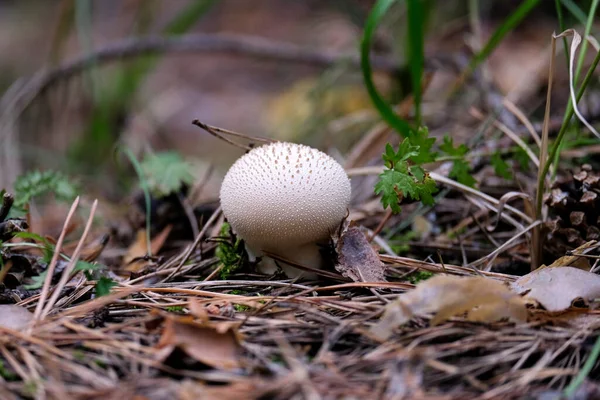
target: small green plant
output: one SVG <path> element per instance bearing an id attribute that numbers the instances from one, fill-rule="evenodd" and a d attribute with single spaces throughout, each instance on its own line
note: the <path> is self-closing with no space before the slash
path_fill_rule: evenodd
<path id="1" fill-rule="evenodd" d="M 523 148 L 519 147 L 518 146 L 514 154 L 514 159 L 518 164 L 520 168 L 523 172 L 527 170 L 529 166 L 529 162 L 531 161 L 527 153 Z"/>
<path id="2" fill-rule="evenodd" d="M 14 237 L 24 239 L 33 240 L 41 244 L 42 252 L 43 256 L 41 261 L 45 263 L 49 263 L 54 253 L 55 248 L 53 244 L 46 238 L 40 235 L 34 233 L 28 232 L 19 232 L 14 235 Z"/>
<path id="3" fill-rule="evenodd" d="M 47 195 L 52 193 L 57 201 L 72 202 L 77 195 L 78 190 L 77 185 L 60 172 L 52 171 L 32 171 L 17 178 L 14 187 L 15 201 L 11 210 L 11 216 L 18 216 L 25 213 L 25 205 L 29 203 L 32 199 Z"/>
<path id="4" fill-rule="evenodd" d="M 175 313 L 179 313 L 183 312 L 184 308 L 183 306 L 170 306 L 166 307 L 166 309 L 167 312 Z"/>
<path id="5" fill-rule="evenodd" d="M 39 289 L 42 287 L 45 280 L 46 279 L 47 271 L 44 271 L 38 275 L 30 277 L 32 283 L 28 284 L 22 286 L 28 290 L 32 290 Z"/>
<path id="6" fill-rule="evenodd" d="M 390 245 L 392 249 L 396 254 L 400 255 L 409 251 L 410 249 L 409 242 L 417 237 L 418 233 L 411 229 L 410 229 L 405 232 L 394 236 L 393 241 L 390 241 Z"/>
<path id="7" fill-rule="evenodd" d="M 494 169 L 496 175 L 505 179 L 511 179 L 512 175 L 509 164 L 502 158 L 501 154 L 497 151 L 491 156 L 490 162 Z"/>
<path id="8" fill-rule="evenodd" d="M 416 284 L 420 282 L 428 279 L 432 277 L 434 274 L 428 271 L 424 271 L 418 270 L 406 276 L 405 279 L 412 284 Z"/>
<path id="9" fill-rule="evenodd" d="M 96 296 L 100 297 L 103 296 L 110 294 L 111 288 L 117 285 L 117 283 L 113 280 L 104 276 L 101 276 L 97 281 L 95 287 L 95 292 Z"/>
<path id="10" fill-rule="evenodd" d="M 25 395 L 33 398 L 37 397 L 40 382 L 32 379 L 25 382 L 24 381 L 23 389 L 22 389 Z"/>
<path id="11" fill-rule="evenodd" d="M 243 265 L 243 256 L 244 252 L 241 240 L 236 238 L 234 243 L 230 231 L 230 226 L 228 223 L 224 223 L 221 228 L 220 235 L 221 239 L 216 249 L 216 255 L 222 265 L 220 273 L 221 279 L 228 279 L 229 276 Z"/>
<path id="12" fill-rule="evenodd" d="M 453 139 L 447 135 L 443 138 L 443 144 L 440 146 L 440 150 L 450 156 L 454 157 L 452 169 L 449 174 L 450 177 L 455 178 L 459 182 L 469 187 L 473 187 L 476 181 L 470 173 L 470 167 L 468 163 L 465 159 L 465 156 L 469 151 L 468 147 L 464 144 L 454 147 Z"/>
<path id="13" fill-rule="evenodd" d="M 383 120 L 391 126 L 404 139 L 397 153 L 388 145 L 383 156 L 387 168 L 381 176 L 375 188 L 377 194 L 381 193 L 384 207 L 390 207 L 394 213 L 400 212 L 399 201 L 404 197 L 410 197 L 430 205 L 433 201 L 431 194 L 435 192 L 435 183 L 425 171 L 422 165 L 437 160 L 437 154 L 432 150 L 436 139 L 428 138 L 427 129 L 422 127 L 421 113 L 422 90 L 424 71 L 424 46 L 425 28 L 430 5 L 420 0 L 376 0 L 367 18 L 361 43 L 361 68 L 365 86 L 374 105 Z M 407 57 L 407 67 L 410 77 L 414 108 L 414 122 L 417 128 L 397 114 L 393 108 L 379 93 L 373 81 L 370 50 L 377 27 L 393 5 L 406 4 L 407 28 L 406 41 Z M 456 85 L 455 90 L 463 83 L 476 67 L 482 63 L 493 51 L 507 34 L 520 24 L 540 0 L 526 0 L 496 29 L 478 53 L 476 53 Z M 468 186 L 473 186 L 476 180 L 471 176 L 469 165 L 465 158 L 468 148 L 464 145 L 455 147 L 450 139 L 446 139 L 439 149 L 453 158 L 453 166 L 450 176 Z"/>
<path id="14" fill-rule="evenodd" d="M 141 167 L 148 186 L 152 194 L 156 197 L 163 197 L 178 191 L 185 185 L 191 185 L 194 181 L 194 177 L 191 171 L 191 167 L 177 152 L 163 152 L 146 155 L 141 163 Z"/>
<path id="15" fill-rule="evenodd" d="M 240 312 L 244 312 L 250 310 L 250 307 L 246 305 L 238 304 L 234 304 L 233 306 L 235 310 L 235 311 Z"/>
<path id="16" fill-rule="evenodd" d="M 419 164 L 411 164 L 411 159 L 420 157 L 422 153 L 421 147 L 412 145 L 410 138 L 405 138 L 400 145 L 397 152 L 388 144 L 385 152 L 382 157 L 385 163 L 386 168 L 380 176 L 375 188 L 375 194 L 382 194 L 381 200 L 384 207 L 390 207 L 394 213 L 398 213 L 402 210 L 399 205 L 403 198 L 409 197 L 415 200 L 419 200 L 428 205 L 432 205 L 434 201 L 432 196 L 437 190 L 435 183 Z"/>
<path id="17" fill-rule="evenodd" d="M 5 366 L 4 362 L 1 358 L 0 361 L 0 375 L 4 380 L 9 381 L 14 381 L 18 379 L 18 375 L 17 375 L 11 371 Z"/>

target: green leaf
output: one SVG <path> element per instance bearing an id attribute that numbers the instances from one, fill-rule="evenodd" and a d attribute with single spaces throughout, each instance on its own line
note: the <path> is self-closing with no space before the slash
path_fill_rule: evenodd
<path id="1" fill-rule="evenodd" d="M 529 156 L 526 151 L 522 148 L 518 147 L 514 154 L 514 158 L 520 166 L 521 170 L 525 171 L 528 169 L 530 160 Z"/>
<path id="2" fill-rule="evenodd" d="M 452 168 L 449 174 L 450 177 L 455 178 L 458 182 L 470 187 L 472 187 L 475 185 L 476 181 L 470 173 L 470 166 L 466 161 L 462 160 L 454 160 Z"/>
<path id="3" fill-rule="evenodd" d="M 401 209 L 399 205 L 400 199 L 397 190 L 396 182 L 400 180 L 404 177 L 400 172 L 393 170 L 386 170 L 379 176 L 379 180 L 375 186 L 375 194 L 381 194 L 381 201 L 384 208 L 391 208 L 393 213 L 400 213 Z"/>
<path id="4" fill-rule="evenodd" d="M 473 187 L 476 181 L 470 173 L 470 168 L 469 164 L 464 157 L 469 150 L 467 146 L 464 144 L 454 147 L 453 139 L 447 135 L 443 138 L 443 142 L 439 149 L 448 155 L 456 158 L 453 162 L 452 168 L 449 174 L 450 177 L 455 178 L 459 182 L 467 186 Z"/>
<path id="5" fill-rule="evenodd" d="M 147 155 L 141 163 L 141 167 L 148 185 L 152 193 L 158 197 L 163 197 L 180 190 L 183 185 L 191 185 L 194 181 L 194 177 L 191 172 L 191 168 L 190 164 L 183 160 L 179 154 L 175 152 L 164 152 Z"/>
<path id="6" fill-rule="evenodd" d="M 437 153 L 431 150 L 436 140 L 435 138 L 430 138 L 428 129 L 425 127 L 420 127 L 416 132 L 412 132 L 409 137 L 411 144 L 419 147 L 418 155 L 412 156 L 410 160 L 416 164 L 422 164 L 436 161 Z"/>
<path id="7" fill-rule="evenodd" d="M 373 7 L 367 19 L 361 43 L 361 66 L 363 77 L 369 96 L 383 119 L 385 121 L 403 137 L 408 137 L 413 128 L 405 121 L 397 116 L 392 108 L 383 98 L 379 93 L 374 84 L 372 77 L 372 69 L 370 61 L 370 50 L 372 39 L 378 24 L 390 7 L 397 0 L 378 0 Z"/>
<path id="8" fill-rule="evenodd" d="M 77 195 L 78 189 L 68 178 L 59 172 L 53 171 L 33 171 L 17 178 L 14 186 L 15 196 L 14 206 L 21 209 L 34 198 L 44 195 L 52 193 L 57 201 L 72 202 Z"/>
<path id="9" fill-rule="evenodd" d="M 504 160 L 503 160 L 501 155 L 497 150 L 492 156 L 490 160 L 491 163 L 494 168 L 496 175 L 505 179 L 511 179 L 512 175 L 509 164 Z"/>
<path id="10" fill-rule="evenodd" d="M 103 268 L 103 266 L 99 264 L 91 263 L 84 261 L 79 260 L 76 264 L 75 267 L 72 272 L 75 273 L 81 271 L 86 271 L 88 272 L 93 271 L 97 271 Z"/>
<path id="11" fill-rule="evenodd" d="M 434 201 L 432 194 L 438 190 L 434 181 L 418 167 L 409 169 L 406 163 L 399 163 L 392 169 L 387 169 L 379 176 L 379 180 L 375 187 L 375 193 L 383 195 L 381 199 L 384 208 L 390 207 L 395 214 L 401 211 L 399 204 L 403 197 L 409 197 L 414 200 L 420 200 L 427 205 L 432 205 Z M 411 172 L 414 170 L 423 177 L 421 180 Z"/>
<path id="12" fill-rule="evenodd" d="M 33 233 L 29 232 L 19 232 L 14 235 L 15 238 L 20 238 L 24 239 L 37 241 L 42 243 L 45 245 L 51 246 L 51 245 L 47 238 L 44 237 L 38 234 Z"/>
<path id="13" fill-rule="evenodd" d="M 113 280 L 109 278 L 105 277 L 101 277 L 96 283 L 95 288 L 95 292 L 98 297 L 103 296 L 110 294 L 111 288 L 117 285 L 117 283 Z"/>
<path id="14" fill-rule="evenodd" d="M 36 276 L 31 277 L 30 280 L 31 278 L 32 283 L 24 285 L 23 286 L 25 289 L 30 290 L 38 289 L 42 287 L 45 280 L 46 279 L 47 271 L 43 271 L 43 272 Z"/>
<path id="15" fill-rule="evenodd" d="M 42 252 L 43 250 L 43 256 L 42 258 L 43 262 L 48 263 L 50 262 L 55 250 L 55 246 L 51 243 L 46 238 L 34 233 L 28 232 L 19 232 L 14 235 L 14 237 L 25 239 L 37 241 L 42 243 L 43 247 Z"/>
<path id="16" fill-rule="evenodd" d="M 468 147 L 464 144 L 459 145 L 458 147 L 454 147 L 453 139 L 449 135 L 445 135 L 442 143 L 444 144 L 440 145 L 440 150 L 451 156 L 456 156 L 460 157 L 465 155 L 468 151 Z"/>
<path id="17" fill-rule="evenodd" d="M 394 153 L 393 147 L 388 143 L 386 146 L 386 150 L 382 157 L 387 167 L 393 169 L 396 164 L 406 161 L 412 157 L 418 156 L 420 150 L 418 146 L 413 146 L 409 140 L 405 139 L 400 143 L 398 151 Z"/>
<path id="18" fill-rule="evenodd" d="M 422 181 L 425 179 L 426 175 L 426 173 L 422 167 L 418 166 L 411 166 L 410 169 L 411 172 L 415 177 L 418 181 Z"/>

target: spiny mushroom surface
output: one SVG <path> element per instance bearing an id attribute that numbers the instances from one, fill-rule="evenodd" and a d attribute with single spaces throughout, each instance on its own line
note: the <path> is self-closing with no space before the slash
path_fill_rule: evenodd
<path id="1" fill-rule="evenodd" d="M 235 162 L 226 175 L 221 187 L 220 198 L 224 214 L 236 234 L 244 240 L 251 260 L 266 251 L 311 268 L 322 268 L 322 261 L 318 245 L 327 243 L 331 234 L 335 233 L 347 213 L 351 192 L 350 181 L 342 166 L 325 153 L 304 145 L 281 142 L 277 142 L 253 149 Z M 276 267 L 271 260 L 263 260 L 260 266 L 264 273 L 273 273 Z M 281 265 L 288 276 L 294 277 L 300 274 L 301 270 L 285 265 Z"/>

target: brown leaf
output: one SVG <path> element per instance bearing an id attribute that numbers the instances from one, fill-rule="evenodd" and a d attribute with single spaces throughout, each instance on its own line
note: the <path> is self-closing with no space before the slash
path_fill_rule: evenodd
<path id="1" fill-rule="evenodd" d="M 241 349 L 236 332 L 237 325 L 228 322 L 219 324 L 213 323 L 197 323 L 192 316 L 178 316 L 166 315 L 163 332 L 157 347 L 172 350 L 161 353 L 165 358 L 177 347 L 196 360 L 217 369 L 233 369 L 241 367 L 240 358 Z"/>
<path id="2" fill-rule="evenodd" d="M 0 305 L 0 326 L 3 327 L 15 330 L 21 330 L 27 327 L 29 323 L 33 318 L 33 314 L 25 308 L 21 306 L 13 305 Z"/>
<path id="3" fill-rule="evenodd" d="M 141 258 L 146 257 L 148 249 L 147 247 L 146 232 L 143 228 L 137 232 L 135 241 L 130 246 L 123 260 L 125 264 L 125 270 L 132 272 L 140 272 L 151 262 Z M 162 231 L 151 240 L 150 246 L 153 255 L 160 251 L 172 229 L 172 225 L 167 225 Z"/>
<path id="4" fill-rule="evenodd" d="M 261 398 L 265 395 L 266 390 L 260 386 L 267 386 L 260 381 L 254 380 L 246 380 L 234 381 L 229 384 L 221 386 L 208 385 L 197 381 L 186 380 L 180 386 L 178 393 L 179 400 L 211 400 L 215 399 L 224 400 L 251 400 Z"/>
<path id="5" fill-rule="evenodd" d="M 511 284 L 512 289 L 519 293 L 527 292 L 526 296 L 536 300 L 549 311 L 560 311 L 568 309 L 575 299 L 581 298 L 587 301 L 600 297 L 600 276 L 596 274 L 571 267 L 562 267 L 548 268 L 549 267 L 536 270 L 520 278 Z"/>
<path id="6" fill-rule="evenodd" d="M 470 321 L 492 322 L 502 319 L 507 318 L 517 321 L 524 321 L 528 318 L 524 300 L 503 284 L 490 278 L 478 277 L 462 277 L 443 275 L 438 275 L 418 284 L 416 288 L 400 295 L 397 300 L 387 305 L 384 313 L 380 320 L 370 331 L 382 339 L 387 339 L 392 333 L 394 328 L 408 322 L 413 316 L 429 313 L 437 313 L 431 321 L 431 325 L 435 325 L 456 315 L 466 313 L 466 319 Z"/>
<path id="7" fill-rule="evenodd" d="M 580 254 L 585 254 L 585 250 L 592 247 L 596 247 L 597 241 L 593 240 L 587 242 L 573 250 L 572 253 L 574 255 L 565 256 L 561 257 L 548 266 L 543 266 L 539 268 L 550 268 L 570 266 L 576 268 L 586 271 L 589 271 L 591 267 L 587 258 L 579 255 Z"/>
<path id="8" fill-rule="evenodd" d="M 373 248 L 361 230 L 355 226 L 350 226 L 341 236 L 337 244 L 338 263 L 334 268 L 344 276 L 349 278 L 356 282 L 379 282 L 386 281 L 384 274 L 384 266 L 377 253 Z"/>

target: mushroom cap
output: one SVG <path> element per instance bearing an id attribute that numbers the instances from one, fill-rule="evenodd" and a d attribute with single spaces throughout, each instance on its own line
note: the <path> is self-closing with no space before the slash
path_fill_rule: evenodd
<path id="1" fill-rule="evenodd" d="M 304 145 L 281 142 L 277 142 L 253 149 L 235 162 L 226 175 L 221 187 L 220 198 L 223 211 L 234 231 L 256 252 L 263 250 L 275 252 L 309 243 L 327 240 L 330 234 L 335 232 L 347 213 L 351 192 L 350 181 L 342 166 L 331 157 L 320 151 Z"/>

